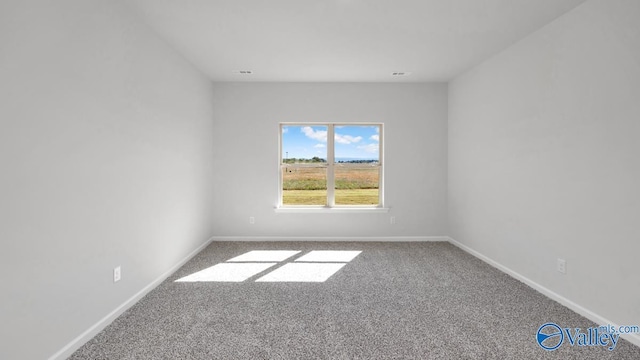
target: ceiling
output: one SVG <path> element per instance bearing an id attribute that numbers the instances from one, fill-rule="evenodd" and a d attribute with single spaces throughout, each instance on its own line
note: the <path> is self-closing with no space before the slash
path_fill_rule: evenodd
<path id="1" fill-rule="evenodd" d="M 586 0 L 179 0 L 125 0 L 136 13 L 170 44 L 214 81 L 377 82 L 416 82 L 447 81 L 502 50 L 580 4 Z M 409 76 L 392 76 L 391 72 L 411 72 Z M 233 74 L 239 70 L 252 70 L 252 75 Z"/>

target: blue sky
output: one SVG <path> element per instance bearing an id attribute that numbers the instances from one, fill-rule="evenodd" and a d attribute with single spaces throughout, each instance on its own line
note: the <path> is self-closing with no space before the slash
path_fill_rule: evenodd
<path id="1" fill-rule="evenodd" d="M 378 160 L 379 154 L 379 126 L 356 126 L 352 125 L 340 126 L 336 125 L 334 129 L 335 141 L 335 158 L 371 159 Z M 311 158 L 315 156 L 325 159 L 327 158 L 327 126 L 305 126 L 301 125 L 289 126 L 283 126 L 282 143 L 282 156 L 290 158 Z"/>

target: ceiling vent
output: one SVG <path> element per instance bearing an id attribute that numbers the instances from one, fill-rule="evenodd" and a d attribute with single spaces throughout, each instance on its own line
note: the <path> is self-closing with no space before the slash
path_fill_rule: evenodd
<path id="1" fill-rule="evenodd" d="M 411 74 L 410 72 L 392 72 L 391 75 L 394 76 L 407 76 Z"/>
<path id="2" fill-rule="evenodd" d="M 251 70 L 233 70 L 232 73 L 238 75 L 252 75 L 253 73 L 253 71 Z"/>

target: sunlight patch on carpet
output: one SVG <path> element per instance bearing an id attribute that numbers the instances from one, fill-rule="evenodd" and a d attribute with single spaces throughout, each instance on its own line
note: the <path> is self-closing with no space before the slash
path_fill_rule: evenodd
<path id="1" fill-rule="evenodd" d="M 317 251 L 312 251 L 295 260 L 297 262 L 349 262 L 362 252 L 360 251 L 355 251 L 333 250 L 319 250 Z"/>
<path id="2" fill-rule="evenodd" d="M 256 282 L 323 282 L 341 269 L 347 263 L 288 263 L 281 267 L 280 267 L 256 280 Z"/>
<path id="3" fill-rule="evenodd" d="M 253 250 L 228 260 L 226 262 L 278 262 L 283 261 L 301 252 L 300 251 L 284 250 Z"/>
<path id="4" fill-rule="evenodd" d="M 275 263 L 221 263 L 176 280 L 176 282 L 241 282 L 277 264 Z"/>
<path id="5" fill-rule="evenodd" d="M 292 261 L 285 261 L 302 252 L 295 250 L 251 250 L 228 260 L 176 280 L 176 282 L 242 282 L 255 276 L 276 265 L 283 265 L 258 278 L 255 282 L 324 282 L 362 252 L 357 250 L 313 250 Z"/>

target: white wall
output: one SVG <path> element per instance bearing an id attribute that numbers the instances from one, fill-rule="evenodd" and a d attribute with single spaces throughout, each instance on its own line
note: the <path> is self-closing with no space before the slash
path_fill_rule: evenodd
<path id="1" fill-rule="evenodd" d="M 2 288 L 0 295 L 0 359 L 43 359 L 51 356 L 205 242 L 212 234 L 212 88 L 210 83 L 188 63 L 159 40 L 115 0 L 16 1 L 0 2 L 0 273 Z M 122 282 L 112 283 L 112 267 L 122 265 Z"/>
<path id="2" fill-rule="evenodd" d="M 387 84 L 365 83 L 358 84 L 314 83 L 216 83 L 214 87 L 215 137 L 216 150 L 214 156 L 216 165 L 215 186 L 215 234 L 219 236 L 377 237 L 382 236 L 438 236 L 447 234 L 446 207 L 446 122 L 447 113 L 446 84 Z M 274 213 L 278 198 L 278 150 L 279 122 L 381 122 L 385 124 L 385 205 L 391 209 L 388 214 L 308 214 Z M 397 224 L 390 225 L 389 216 L 396 216 Z M 255 216 L 256 225 L 249 225 L 249 216 Z"/>
<path id="3" fill-rule="evenodd" d="M 450 232 L 454 239 L 603 318 L 621 324 L 640 324 L 640 280 L 637 263 L 640 252 L 640 36 L 640 2 L 633 0 L 589 1 L 503 52 L 453 81 L 449 89 L 449 200 Z M 567 260 L 567 274 L 563 275 L 556 271 L 556 258 Z"/>

